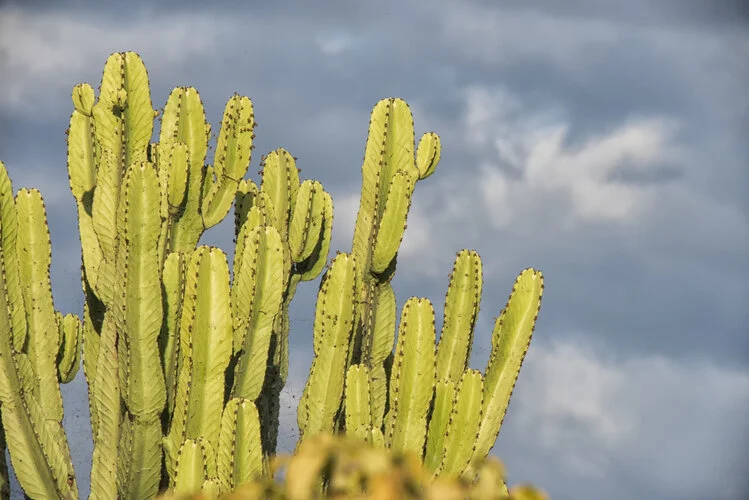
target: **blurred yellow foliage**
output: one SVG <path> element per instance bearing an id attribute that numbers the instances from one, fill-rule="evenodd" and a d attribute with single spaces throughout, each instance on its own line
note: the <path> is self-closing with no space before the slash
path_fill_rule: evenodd
<path id="1" fill-rule="evenodd" d="M 309 500 L 318 499 L 341 500 L 347 499 L 370 500 L 412 499 L 435 500 L 467 499 L 472 500 L 548 500 L 548 496 L 538 489 L 525 485 L 513 487 L 508 491 L 504 483 L 505 471 L 501 462 L 495 457 L 488 457 L 478 468 L 473 482 L 467 477 L 451 479 L 442 477 L 435 479 L 422 465 L 418 457 L 410 453 L 393 453 L 387 449 L 375 447 L 351 437 L 323 434 L 302 442 L 293 455 L 280 455 L 271 460 L 266 477 L 238 489 L 222 498 L 226 500 Z M 174 497 L 164 496 L 161 500 L 209 500 L 209 495 L 200 494 L 191 496 Z"/>

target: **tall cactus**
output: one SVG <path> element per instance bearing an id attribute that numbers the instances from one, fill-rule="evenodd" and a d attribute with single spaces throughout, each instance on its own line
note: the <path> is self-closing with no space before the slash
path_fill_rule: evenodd
<path id="1" fill-rule="evenodd" d="M 349 392 L 357 398 L 357 409 L 348 413 L 356 415 L 358 432 L 369 433 L 372 440 L 382 442 L 387 400 L 389 369 L 393 359 L 392 355 L 395 329 L 396 300 L 390 281 L 394 275 L 398 251 L 405 229 L 410 202 L 416 182 L 430 176 L 434 171 L 440 158 L 441 148 L 439 137 L 431 132 L 424 135 L 416 149 L 412 114 L 406 102 L 395 97 L 378 102 L 371 113 L 362 171 L 362 184 L 360 204 L 355 227 L 351 255 L 356 263 L 356 288 L 350 299 L 354 308 L 354 319 L 346 362 L 340 369 L 330 374 L 337 385 L 342 384 L 350 367 L 358 366 L 350 375 L 358 388 Z M 309 435 L 305 414 L 308 402 L 306 390 L 300 401 L 298 415 L 301 435 Z M 336 423 L 326 423 L 326 428 L 333 430 L 344 428 L 346 412 L 335 411 Z M 364 410 L 370 413 L 365 421 L 372 427 L 365 431 L 363 426 Z M 314 380 L 317 365 L 314 361 L 309 380 Z M 362 400 L 364 387 L 369 401 Z M 322 288 L 318 300 L 318 315 L 320 299 L 324 294 Z M 316 348 L 316 358 L 321 355 Z"/>
<path id="2" fill-rule="evenodd" d="M 266 157 L 261 190 L 244 178 L 249 166 L 253 140 L 254 114 L 250 99 L 236 95 L 227 101 L 212 165 L 205 165 L 210 133 L 198 92 L 182 86 L 171 92 L 162 115 L 158 143 L 150 143 L 156 113 L 152 107 L 145 66 L 135 53 L 114 53 L 106 62 L 98 102 L 89 84 L 75 86 L 68 142 L 70 188 L 77 202 L 83 255 L 84 323 L 84 371 L 89 384 L 90 406 L 95 446 L 92 469 L 92 498 L 146 498 L 168 485 L 175 486 L 184 443 L 200 443 L 205 459 L 215 463 L 223 412 L 229 407 L 242 408 L 240 420 L 223 419 L 246 433 L 261 428 L 265 455 L 274 452 L 277 421 L 278 394 L 285 381 L 288 361 L 288 306 L 298 283 L 318 276 L 327 259 L 332 223 L 332 199 L 315 180 L 300 183 L 293 157 L 281 149 Z M 205 230 L 221 222 L 235 199 L 236 245 L 232 283 L 225 255 L 217 249 L 195 248 Z M 210 474 L 215 486 L 232 483 Z M 258 463 L 255 457 L 235 463 Z M 162 477 L 162 461 L 169 477 Z M 247 477 L 241 469 L 233 477 Z"/>
<path id="3" fill-rule="evenodd" d="M 468 367 L 482 289 L 482 263 L 476 251 L 463 250 L 457 254 L 445 300 L 443 325 L 437 346 L 433 305 L 426 299 L 411 298 L 404 304 L 395 346 L 396 299 L 390 285 L 415 183 L 432 174 L 440 157 L 440 138 L 432 133 L 425 134 L 414 155 L 413 121 L 407 105 L 399 99 L 386 99 L 375 105 L 370 123 L 363 167 L 362 192 L 350 259 L 356 262 L 355 291 L 349 295 L 339 285 L 331 291 L 326 279 L 320 287 L 315 323 L 314 359 L 297 414 L 301 438 L 344 428 L 350 435 L 400 451 L 415 452 L 435 475 L 475 475 L 475 465 L 484 460 L 495 441 L 532 333 L 540 305 L 542 274 L 529 268 L 519 276 L 510 299 L 495 325 L 491 358 L 484 374 Z M 342 324 L 336 336 L 325 332 L 327 317 L 335 323 L 345 307 L 354 307 L 354 325 Z M 335 310 L 327 310 L 330 297 L 351 296 L 346 305 L 336 302 Z M 348 349 L 346 362 L 338 362 L 341 349 Z"/>
<path id="4" fill-rule="evenodd" d="M 29 496 L 36 498 L 77 498 L 77 488 L 68 443 L 62 427 L 63 409 L 59 383 L 72 381 L 78 367 L 79 340 L 81 331 L 79 319 L 72 315 L 64 316 L 54 310 L 50 281 L 51 248 L 44 204 L 39 190 L 21 189 L 14 199 L 11 183 L 4 165 L 0 161 L 0 265 L 4 284 L 0 292 L 0 403 L 5 441 L 10 452 L 11 462 L 21 485 Z M 7 467 L 2 482 L 7 485 Z"/>
<path id="5" fill-rule="evenodd" d="M 266 314 L 260 319 L 254 313 L 255 321 L 263 322 L 262 331 L 269 333 L 263 337 L 268 348 L 267 375 L 260 379 L 263 390 L 252 398 L 261 397 L 257 402 L 259 406 L 264 450 L 269 454 L 275 451 L 278 432 L 280 392 L 285 384 L 288 373 L 289 323 L 288 312 L 290 303 L 300 282 L 311 280 L 319 275 L 326 263 L 332 231 L 333 211 L 332 199 L 319 182 L 310 180 L 300 182 L 295 158 L 285 150 L 279 148 L 263 158 L 262 180 L 260 189 L 248 182 L 240 183 L 235 211 L 235 229 L 238 250 L 245 244 L 241 236 L 242 225 L 249 219 L 252 226 L 262 220 L 277 231 L 281 248 L 277 253 L 281 268 L 273 272 L 278 274 L 270 279 L 280 284 L 283 278 L 280 311 L 277 315 Z"/>

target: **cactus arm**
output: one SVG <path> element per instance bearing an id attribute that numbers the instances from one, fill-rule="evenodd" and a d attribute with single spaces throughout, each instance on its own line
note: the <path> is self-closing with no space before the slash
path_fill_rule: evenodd
<path id="1" fill-rule="evenodd" d="M 482 374 L 476 370 L 466 370 L 459 382 L 456 396 L 445 433 L 441 464 L 437 470 L 437 474 L 450 477 L 456 477 L 460 475 L 468 464 L 473 454 L 482 415 L 483 381 Z"/>
<path id="2" fill-rule="evenodd" d="M 279 231 L 282 240 L 287 242 L 289 224 L 292 209 L 295 205 L 298 191 L 300 187 L 298 172 L 294 157 L 284 149 L 280 148 L 268 154 L 263 161 L 262 181 L 260 189 L 267 194 L 273 203 L 273 210 L 270 214 L 274 220 L 273 224 Z"/>
<path id="3" fill-rule="evenodd" d="M 492 339 L 493 348 L 485 374 L 483 410 L 476 447 L 471 461 L 476 462 L 485 458 L 493 445 L 499 432 L 522 362 L 527 351 L 540 307 L 543 285 L 543 275 L 534 269 L 526 269 L 518 276 L 507 304 L 495 323 Z"/>
<path id="4" fill-rule="evenodd" d="M 175 480 L 178 454 L 181 447 L 186 438 L 186 434 L 188 418 L 188 405 L 192 380 L 193 365 L 191 352 L 186 352 L 180 340 L 177 385 L 174 398 L 174 408 L 172 413 L 168 432 L 162 441 L 164 450 L 165 466 L 172 486 Z"/>
<path id="5" fill-rule="evenodd" d="M 59 337 L 52 297 L 49 272 L 51 260 L 51 248 L 44 205 L 39 191 L 22 189 L 18 193 L 16 197 L 18 227 L 17 252 L 24 257 L 19 260 L 22 293 L 27 312 L 28 338 L 26 351 L 36 376 L 35 386 L 43 413 L 46 417 L 60 423 L 63 417 L 62 398 L 58 382 L 56 358 L 59 346 Z"/>
<path id="6" fill-rule="evenodd" d="M 65 383 L 71 382 L 75 377 L 78 371 L 80 363 L 82 328 L 81 322 L 77 315 L 71 314 L 63 315 L 57 311 L 56 315 L 59 334 L 61 341 L 59 351 L 57 357 L 57 369 L 60 382 Z"/>
<path id="7" fill-rule="evenodd" d="M 433 132 L 428 132 L 420 139 L 416 154 L 416 164 L 419 174 L 419 180 L 425 179 L 433 174 L 440 159 L 441 153 L 441 142 L 439 136 Z"/>
<path id="8" fill-rule="evenodd" d="M 20 397 L 15 402 L 3 401 L 3 423 L 13 468 L 26 495 L 32 498 L 54 499 L 59 498 L 78 498 L 73 466 L 68 452 L 61 447 L 61 437 L 65 436 L 57 423 L 46 421 L 41 407 L 34 397 Z M 22 358 L 27 363 L 20 371 L 26 371 L 26 376 L 32 377 L 31 366 L 26 359 Z"/>
<path id="9" fill-rule="evenodd" d="M 244 255 L 244 246 L 248 240 L 248 235 L 256 226 L 267 225 L 272 226 L 272 224 L 267 224 L 267 215 L 263 206 L 257 205 L 250 209 L 244 218 L 243 226 L 239 229 L 236 241 L 233 266 L 233 274 L 235 277 L 241 275 L 242 256 Z M 236 348 L 241 344 L 235 343 Z M 237 277 L 233 279 L 237 282 Z M 262 195 L 259 199 L 263 199 Z"/>
<path id="10" fill-rule="evenodd" d="M 345 397 L 346 427 L 346 433 L 362 440 L 367 440 L 372 427 L 370 404 L 369 371 L 365 365 L 353 365 L 349 367 L 346 378 Z"/>
<path id="11" fill-rule="evenodd" d="M 178 252 L 169 254 L 165 260 L 162 275 L 164 319 L 159 339 L 159 344 L 165 380 L 166 398 L 165 419 L 170 422 L 174 409 L 175 396 L 177 385 L 178 364 L 179 352 L 179 324 L 185 276 L 185 262 L 184 255 Z"/>
<path id="12" fill-rule="evenodd" d="M 323 220 L 325 199 L 323 193 L 322 185 L 318 181 L 305 180 L 301 185 L 297 195 L 295 208 L 292 212 L 289 229 L 289 244 L 291 251 L 291 257 L 293 261 L 300 262 L 308 258 L 312 253 L 319 239 Z"/>
<path id="13" fill-rule="evenodd" d="M 276 448 L 280 395 L 288 374 L 289 320 L 288 315 L 289 305 L 295 294 L 299 282 L 313 279 L 319 275 L 327 260 L 330 244 L 333 215 L 332 197 L 315 181 L 304 181 L 297 191 L 293 191 L 297 183 L 297 169 L 288 160 L 283 168 L 277 158 L 266 165 L 263 175 L 277 181 L 281 173 L 286 172 L 288 180 L 287 185 L 291 191 L 290 203 L 295 198 L 288 224 L 288 240 L 283 241 L 283 265 L 287 283 L 280 309 L 275 319 L 268 355 L 268 361 L 262 397 L 257 401 L 263 430 L 263 446 L 267 454 L 272 454 Z M 265 214 L 273 214 L 275 204 L 267 192 L 262 190 L 257 200 L 259 208 L 265 207 Z M 276 194 L 277 203 L 285 203 L 287 199 Z M 269 180 L 265 189 L 272 189 L 275 181 Z M 270 224 L 278 224 L 278 220 L 271 216 Z M 281 194 L 288 192 L 281 188 Z"/>
<path id="14" fill-rule="evenodd" d="M 455 401 L 455 388 L 456 384 L 450 379 L 441 379 L 436 382 L 433 408 L 430 419 L 424 458 L 424 464 L 427 469 L 435 474 L 440 465 L 444 453 L 446 433 L 451 414 Z"/>
<path id="15" fill-rule="evenodd" d="M 405 171 L 397 171 L 391 180 L 386 202 L 381 216 L 374 247 L 372 254 L 372 271 L 379 274 L 385 271 L 395 256 L 401 243 L 405 229 L 407 216 L 410 206 L 411 197 L 414 187 L 414 179 Z"/>
<path id="16" fill-rule="evenodd" d="M 246 179 L 242 179 L 239 183 L 237 189 L 234 206 L 235 214 L 234 218 L 235 240 L 237 240 L 241 229 L 245 222 L 250 211 L 253 207 L 255 198 L 258 194 L 258 189 L 253 181 Z"/>
<path id="17" fill-rule="evenodd" d="M 196 440 L 188 439 L 182 445 L 178 453 L 175 485 L 173 493 L 176 496 L 197 494 L 201 492 L 203 484 L 207 477 L 206 468 L 207 468 L 206 459 L 207 451 L 202 440 L 198 439 Z"/>
<path id="18" fill-rule="evenodd" d="M 303 262 L 297 262 L 296 267 L 299 274 L 299 279 L 303 281 L 311 280 L 315 278 L 319 275 L 326 263 L 331 241 L 333 217 L 333 202 L 331 196 L 327 192 L 323 192 L 324 198 L 322 220 L 322 228 L 319 238 L 310 255 Z"/>
<path id="19" fill-rule="evenodd" d="M 161 479 L 162 437 L 161 420 L 157 417 L 123 420 L 123 434 L 121 438 L 120 457 L 119 482 L 120 498 L 152 498 L 156 496 Z"/>
<path id="20" fill-rule="evenodd" d="M 88 397 L 90 421 L 92 428 L 92 438 L 96 435 L 97 413 L 92 395 L 95 378 L 95 371 L 100 337 L 93 327 L 91 316 L 89 312 L 89 302 L 87 299 L 84 303 L 83 319 L 81 341 L 81 353 L 84 375 L 88 384 L 89 399 Z"/>
<path id="21" fill-rule="evenodd" d="M 58 382 L 56 358 L 58 348 L 57 327 L 49 283 L 50 248 L 43 203 L 38 191 L 22 190 L 14 202 L 11 184 L 4 166 L 0 163 L 0 262 L 3 279 L 0 294 L 0 339 L 0 403 L 2 407 L 5 436 L 13 465 L 20 483 L 29 495 L 41 498 L 56 498 L 61 495 L 77 499 L 77 488 L 67 441 L 61 425 L 62 405 Z M 23 332 L 16 331 L 16 327 L 23 327 Z M 27 324 L 31 331 L 25 336 Z"/>
<path id="22" fill-rule="evenodd" d="M 93 116 L 94 96 L 93 88 L 87 84 L 80 84 L 74 87 L 72 98 L 75 108 L 70 119 L 70 125 L 68 130 L 67 147 L 68 172 L 71 191 L 76 201 L 78 211 L 79 229 L 85 274 L 92 287 L 96 290 L 98 270 L 103 258 L 102 250 L 94 229 L 92 215 L 92 202 L 96 179 L 96 147 Z"/>
<path id="23" fill-rule="evenodd" d="M 414 132 L 412 115 L 407 104 L 400 99 L 390 98 L 378 102 L 371 115 L 362 171 L 362 188 L 352 247 L 352 253 L 359 264 L 359 274 L 360 288 L 357 293 L 356 330 L 353 344 L 354 348 L 350 354 L 351 362 L 363 361 L 369 364 L 373 375 L 381 371 L 371 360 L 371 352 L 377 340 L 372 338 L 375 323 L 372 308 L 376 306 L 375 285 L 391 280 L 395 270 L 398 251 L 406 225 L 411 196 L 417 180 L 427 177 L 434 169 L 439 158 L 439 138 L 435 135 L 426 134 L 420 143 L 421 150 L 414 159 Z M 380 407 L 373 404 L 372 409 Z"/>
<path id="24" fill-rule="evenodd" d="M 121 340 L 128 344 L 127 389 L 123 393 L 123 398 L 129 412 L 135 417 L 150 418 L 158 416 L 164 407 L 166 395 L 164 377 L 157 347 L 163 312 L 157 245 L 160 228 L 159 208 L 160 204 L 160 193 L 157 175 L 150 162 L 128 168 L 124 189 L 124 224 L 120 256 L 125 260 L 124 291 L 125 295 L 124 310 L 124 322 L 126 327 Z"/>
<path id="25" fill-rule="evenodd" d="M 379 365 L 383 363 L 387 357 L 393 350 L 395 338 L 396 306 L 396 298 L 392 286 L 388 283 L 377 284 L 375 290 L 376 304 L 374 310 L 373 340 L 371 350 L 371 363 L 374 365 Z"/>
<path id="26" fill-rule="evenodd" d="M 130 423 L 128 435 L 120 452 L 120 468 L 124 467 L 121 496 L 145 499 L 157 493 L 160 480 L 162 451 L 160 441 L 161 426 L 160 415 L 166 402 L 166 389 L 158 347 L 158 340 L 163 315 L 158 248 L 161 220 L 160 216 L 161 192 L 156 171 L 150 163 L 145 162 L 129 167 L 124 181 L 122 205 L 124 204 L 118 267 L 122 267 L 123 312 L 124 328 L 119 338 L 119 350 L 124 353 L 120 370 L 122 394 Z"/>
<path id="27" fill-rule="evenodd" d="M 7 331 L 12 332 L 12 345 L 14 350 L 21 351 L 26 341 L 27 325 L 19 271 L 19 263 L 17 243 L 18 233 L 17 208 L 14 199 L 12 185 L 4 164 L 0 161 L 0 219 L 1 223 L 0 248 L 0 253 L 3 260 L 4 272 L 4 280 L 7 296 L 6 302 L 10 316 L 10 321 Z"/>
<path id="28" fill-rule="evenodd" d="M 116 234 L 118 201 L 120 192 L 121 171 L 114 152 L 105 148 L 105 138 L 97 137 L 97 142 L 101 144 L 101 158 L 96 176 L 96 185 L 91 206 L 92 227 L 101 248 L 102 258 L 95 275 L 95 291 L 100 299 L 106 304 L 111 304 L 113 298 L 112 294 L 115 286 Z M 108 135 L 107 131 L 115 127 L 119 130 L 120 125 L 110 111 L 102 108 L 106 104 L 101 98 L 94 109 L 94 115 L 97 122 L 96 128 L 98 136 Z"/>
<path id="29" fill-rule="evenodd" d="M 117 333 L 112 313 L 108 311 L 104 316 L 99 344 L 94 381 L 90 388 L 90 392 L 96 416 L 92 415 L 92 428 L 96 429 L 94 436 L 94 447 L 92 461 L 90 500 L 117 498 L 117 455 L 120 436 L 120 390 L 118 370 Z"/>
<path id="30" fill-rule="evenodd" d="M 99 102 L 92 108 L 95 123 L 94 127 L 96 138 L 101 147 L 102 162 L 97 172 L 93 209 L 94 228 L 100 240 L 105 259 L 111 262 L 115 260 L 117 206 L 123 172 L 132 163 L 146 160 L 146 151 L 152 134 L 154 113 L 151 103 L 147 74 L 142 61 L 134 52 L 112 54 L 106 62 L 103 74 Z"/>
<path id="31" fill-rule="evenodd" d="M 393 150 L 388 151 L 389 137 L 397 134 L 398 127 L 395 119 L 398 115 L 393 110 L 397 100 L 392 98 L 379 101 L 372 110 L 365 150 L 364 161 L 362 165 L 362 185 L 359 210 L 356 222 L 352 252 L 362 268 L 362 272 L 370 267 L 369 257 L 375 229 L 379 221 L 379 205 L 384 206 L 387 187 L 390 183 L 392 168 Z M 412 118 L 407 117 L 406 123 L 412 123 Z M 405 106 L 401 106 L 398 101 L 399 110 Z"/>
<path id="32" fill-rule="evenodd" d="M 115 65 L 119 63 L 120 79 L 116 78 L 116 71 L 108 72 L 105 65 L 104 79 L 102 83 L 102 93 L 106 92 L 108 84 L 108 77 L 114 77 L 115 88 L 123 88 L 126 92 L 126 102 L 123 110 L 124 118 L 124 136 L 128 138 L 124 145 L 123 169 L 134 163 L 145 161 L 147 148 L 153 133 L 153 120 L 156 115 L 152 105 L 148 80 L 146 69 L 140 57 L 134 51 L 111 55 L 108 62 L 114 59 Z"/>
<path id="33" fill-rule="evenodd" d="M 373 426 L 379 429 L 382 425 L 387 397 L 387 376 L 384 366 L 384 362 L 393 350 L 395 338 L 396 306 L 396 298 L 391 285 L 387 282 L 376 285 L 374 298 L 375 302 L 369 363 L 370 367 L 370 404 Z"/>
<path id="34" fill-rule="evenodd" d="M 229 274 L 226 256 L 218 249 L 201 246 L 193 252 L 187 274 L 185 286 L 185 295 L 180 323 L 179 374 L 172 425 L 164 443 L 167 454 L 167 469 L 174 472 L 176 453 L 185 439 L 201 439 L 204 447 L 214 449 L 218 443 L 225 387 L 224 376 L 231 354 L 231 313 L 229 293 Z"/>
<path id="35" fill-rule="evenodd" d="M 315 316 L 313 344 L 317 345 L 309 376 L 298 409 L 298 420 L 301 436 L 307 437 L 326 431 L 332 431 L 334 418 L 341 404 L 349 345 L 353 324 L 353 304 L 351 300 L 356 286 L 355 276 L 356 270 L 355 259 L 347 254 L 340 253 L 331 261 L 331 266 L 323 278 L 318 295 L 318 305 Z"/>
<path id="36" fill-rule="evenodd" d="M 437 350 L 437 380 L 449 379 L 458 384 L 463 371 L 467 368 L 473 339 L 473 332 L 479 310 L 482 287 L 482 266 L 481 259 L 475 251 L 463 250 L 457 254 L 451 275 L 445 300 L 443 325 Z"/>
<path id="37" fill-rule="evenodd" d="M 192 252 L 197 244 L 204 229 L 202 219 L 199 212 L 205 172 L 203 167 L 207 150 L 210 127 L 206 120 L 203 106 L 197 91 L 190 87 L 178 87 L 171 92 L 164 109 L 159 141 L 161 150 L 176 143 L 181 143 L 187 146 L 188 159 L 186 191 L 182 202 L 172 223 L 172 236 L 170 242 L 170 251 Z"/>
<path id="38" fill-rule="evenodd" d="M 25 354 L 18 353 L 12 348 L 11 327 L 11 318 L 9 313 L 7 288 L 4 286 L 0 293 L 0 331 L 9 332 L 0 336 L 0 404 L 2 408 L 3 427 L 14 470 L 22 487 L 28 495 L 34 498 L 57 498 L 66 494 L 77 499 L 77 490 L 72 464 L 69 459 L 69 453 L 61 448 L 62 429 L 55 421 L 47 422 L 35 395 L 35 388 L 32 381 L 35 377 L 32 366 Z M 4 259 L 0 258 L 0 267 L 5 270 Z"/>
<path id="39" fill-rule="evenodd" d="M 171 238 L 172 220 L 178 217 L 184 200 L 187 187 L 188 175 L 188 155 L 187 146 L 182 143 L 173 143 L 162 148 L 157 144 L 151 144 L 152 161 L 157 167 L 161 191 L 161 204 L 160 208 L 161 224 L 158 246 L 158 262 L 164 262 L 169 248 L 169 242 Z"/>
<path id="40" fill-rule="evenodd" d="M 235 95 L 227 101 L 218 140 L 214 164 L 217 181 L 212 185 L 202 203 L 203 226 L 207 228 L 214 226 L 226 216 L 237 191 L 238 183 L 246 173 L 249 166 L 254 135 L 253 130 L 255 124 L 253 106 L 249 98 Z"/>
<path id="41" fill-rule="evenodd" d="M 88 83 L 83 83 L 74 86 L 71 98 L 75 109 L 81 114 L 87 117 L 92 117 L 92 109 L 95 103 L 95 97 L 93 88 Z M 94 177 L 89 177 L 92 182 Z M 93 174 L 93 170 L 89 172 Z"/>
<path id="42" fill-rule="evenodd" d="M 224 410 L 221 423 L 221 432 L 217 454 L 217 475 L 223 492 L 227 492 L 260 477 L 263 471 L 263 457 L 260 433 L 261 432 L 258 412 L 254 404 L 248 400 L 240 398 L 230 399 Z"/>
<path id="43" fill-rule="evenodd" d="M 265 376 L 273 324 L 282 304 L 282 294 L 285 287 L 285 277 L 283 271 L 283 248 L 277 229 L 269 226 L 259 226 L 247 233 L 240 265 L 240 274 L 236 278 L 237 284 L 231 295 L 235 302 L 236 317 L 243 320 L 243 326 L 234 335 L 235 346 L 241 346 L 241 351 L 234 375 L 234 385 L 232 389 L 232 397 L 241 397 L 254 401 L 260 394 Z"/>
<path id="44" fill-rule="evenodd" d="M 217 446 L 220 427 L 220 417 L 223 407 L 224 389 L 224 373 L 228 365 L 231 354 L 231 339 L 232 331 L 228 266 L 225 255 L 218 249 L 204 247 L 193 254 L 193 260 L 198 262 L 197 293 L 193 325 L 182 324 L 181 337 L 189 336 L 193 360 L 192 387 L 190 393 L 189 416 L 187 434 L 190 438 L 203 437 L 206 445 Z M 187 325 L 190 331 L 183 331 Z"/>
<path id="45" fill-rule="evenodd" d="M 435 381 L 435 342 L 434 311 L 429 299 L 410 298 L 405 304 L 402 312 L 395 357 L 390 385 L 390 401 L 391 406 L 387 419 L 389 426 L 385 441 L 393 449 L 399 451 L 411 450 L 421 457 L 426 437 L 427 415 L 433 394 Z"/>
<path id="46" fill-rule="evenodd" d="M 200 247 L 191 253 L 186 268 L 184 282 L 184 289 L 179 320 L 179 336 L 177 349 L 177 383 L 174 400 L 174 407 L 168 433 L 164 438 L 165 464 L 172 482 L 175 478 L 177 457 L 183 442 L 187 439 L 187 430 L 189 415 L 189 405 L 194 374 L 193 348 L 191 333 L 194 328 L 195 318 L 198 301 L 198 282 L 200 267 L 201 255 L 206 251 L 206 247 Z"/>

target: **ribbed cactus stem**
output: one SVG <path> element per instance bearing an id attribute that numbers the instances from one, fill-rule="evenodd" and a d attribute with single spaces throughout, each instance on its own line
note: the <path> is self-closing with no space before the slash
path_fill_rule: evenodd
<path id="1" fill-rule="evenodd" d="M 4 165 L 0 161 L 0 272 L 4 280 L 0 295 L 0 401 L 4 434 L 3 451 L 7 445 L 16 476 L 27 495 L 37 498 L 77 498 L 77 487 L 67 440 L 62 427 L 62 401 L 60 393 L 58 356 L 61 348 L 58 318 L 53 306 L 49 274 L 51 257 L 46 215 L 41 194 L 35 190 L 20 190 L 14 201 L 11 183 Z M 74 358 L 77 344 L 70 348 Z M 63 366 L 64 371 L 73 370 Z"/>
<path id="2" fill-rule="evenodd" d="M 521 366 L 529 345 L 539 311 L 543 289 L 543 275 L 538 271 L 530 268 L 523 271 L 517 278 L 507 304 L 497 319 L 492 336 L 492 350 L 485 374 L 482 414 L 476 446 L 471 459 L 472 463 L 480 462 L 487 456 L 496 439 L 507 409 Z"/>
<path id="3" fill-rule="evenodd" d="M 482 261 L 475 251 L 463 250 L 457 254 L 451 275 L 445 300 L 443 325 L 437 350 L 437 380 L 448 379 L 458 383 L 464 371 L 468 366 L 473 338 L 473 331 L 478 315 L 482 289 Z"/>
<path id="4" fill-rule="evenodd" d="M 346 362 L 353 325 L 353 305 L 351 298 L 356 288 L 356 266 L 354 257 L 340 252 L 333 260 L 321 283 L 315 316 L 313 345 L 316 346 L 310 374 L 298 407 L 298 422 L 301 436 L 312 436 L 319 433 L 332 431 L 335 417 L 341 405 L 346 373 Z"/>
<path id="5" fill-rule="evenodd" d="M 386 443 L 393 449 L 399 451 L 409 450 L 421 457 L 426 437 L 428 411 L 434 390 L 435 376 L 435 338 L 434 311 L 429 299 L 410 298 L 404 306 L 398 331 L 398 336 L 390 383 L 390 409 L 386 420 L 387 424 Z"/>

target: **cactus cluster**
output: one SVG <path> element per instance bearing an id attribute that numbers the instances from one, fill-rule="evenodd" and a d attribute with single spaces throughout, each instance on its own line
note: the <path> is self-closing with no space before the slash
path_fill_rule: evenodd
<path id="1" fill-rule="evenodd" d="M 92 470 L 92 497 L 149 498 L 166 486 L 179 490 L 197 485 L 218 492 L 233 488 L 262 470 L 263 458 L 275 450 L 278 396 L 288 370 L 288 305 L 299 281 L 313 279 L 325 265 L 332 227 L 332 200 L 317 181 L 300 182 L 294 158 L 281 148 L 265 157 L 261 188 L 245 178 L 250 162 L 255 121 L 251 99 L 234 95 L 226 104 L 212 165 L 205 165 L 211 131 L 198 93 L 192 88 L 174 88 L 162 113 L 158 143 L 151 143 L 154 117 L 145 67 L 136 53 L 112 54 L 106 64 L 97 103 L 92 88 L 85 84 L 75 86 L 68 142 L 70 186 L 77 203 L 83 256 L 83 286 L 86 298 L 83 327 L 83 365 L 89 387 L 91 418 L 95 446 Z M 220 249 L 197 245 L 203 232 L 226 217 L 235 198 L 236 245 L 231 276 L 226 255 Z"/>
<path id="2" fill-rule="evenodd" d="M 468 367 L 482 288 L 482 261 L 475 251 L 463 250 L 457 254 L 445 299 L 443 327 L 436 346 L 435 312 L 429 299 L 411 297 L 403 306 L 396 338 L 396 299 L 390 283 L 395 273 L 397 254 L 416 182 L 433 174 L 440 156 L 440 139 L 433 133 L 424 134 L 415 153 L 413 119 L 407 104 L 398 98 L 380 101 L 372 113 L 362 173 L 361 199 L 351 254 L 337 254 L 323 279 L 318 296 L 314 330 L 314 359 L 298 411 L 298 424 L 302 438 L 322 432 L 343 431 L 379 446 L 416 453 L 435 476 L 474 475 L 474 466 L 487 456 L 496 439 L 539 312 L 543 283 L 541 273 L 529 268 L 518 276 L 509 301 L 494 325 L 491 355 L 484 374 Z"/>
<path id="3" fill-rule="evenodd" d="M 255 121 L 251 99 L 234 94 L 226 104 L 211 165 L 206 163 L 211 134 L 199 95 L 192 87 L 175 87 L 161 113 L 153 110 L 146 68 L 137 53 L 113 53 L 107 60 L 98 94 L 87 83 L 75 86 L 68 138 L 68 174 L 77 207 L 82 256 L 83 319 L 54 311 L 49 277 L 50 245 L 42 199 L 37 190 L 20 190 L 15 197 L 4 167 L 0 162 L 0 362 L 1 447 L 9 449 L 13 467 L 24 491 L 32 498 L 78 498 L 79 494 L 64 430 L 59 384 L 73 379 L 81 359 L 88 388 L 93 444 L 90 498 L 151 498 L 165 492 L 214 498 L 269 477 L 278 434 L 280 392 L 288 377 L 289 305 L 300 282 L 314 279 L 326 268 L 332 229 L 333 201 L 318 181 L 300 179 L 295 157 L 280 148 L 263 157 L 260 185 L 246 178 L 251 158 Z M 433 174 L 442 152 L 438 135 L 426 133 L 415 148 L 412 113 L 401 99 L 384 99 L 372 111 L 362 173 L 362 194 L 351 253 L 338 253 L 328 265 L 320 284 L 313 328 L 314 359 L 298 409 L 299 457 L 307 456 L 329 432 L 345 432 L 351 440 L 415 458 L 431 476 L 481 483 L 482 465 L 495 440 L 532 333 L 543 287 L 540 272 L 524 270 L 494 328 L 490 361 L 484 373 L 467 367 L 482 287 L 481 260 L 474 251 L 459 251 L 446 296 L 443 328 L 437 345 L 433 307 L 427 299 L 410 298 L 403 307 L 396 337 L 396 298 L 391 284 L 415 184 Z M 235 249 L 232 263 L 221 249 L 199 245 L 202 234 L 227 216 L 234 204 Z M 333 478 L 323 469 L 315 473 L 318 494 L 329 490 Z M 0 462 L 0 499 L 8 496 L 7 464 Z M 156 117 L 161 121 L 157 142 L 152 142 Z"/>
<path id="4" fill-rule="evenodd" d="M 76 482 L 67 439 L 62 426 L 63 410 L 60 383 L 70 382 L 78 371 L 80 350 L 81 326 L 79 317 L 71 314 L 63 315 L 54 309 L 50 279 L 51 249 L 45 207 L 40 192 L 35 189 L 20 189 L 14 199 L 12 186 L 4 165 L 0 161 L 0 271 L 3 285 L 0 291 L 0 407 L 4 437 L 1 450 L 3 457 L 0 475 L 0 496 L 7 498 L 9 491 L 8 473 L 4 455 L 6 444 L 16 476 L 23 478 L 26 494 L 33 498 L 72 496 L 77 490 Z"/>

